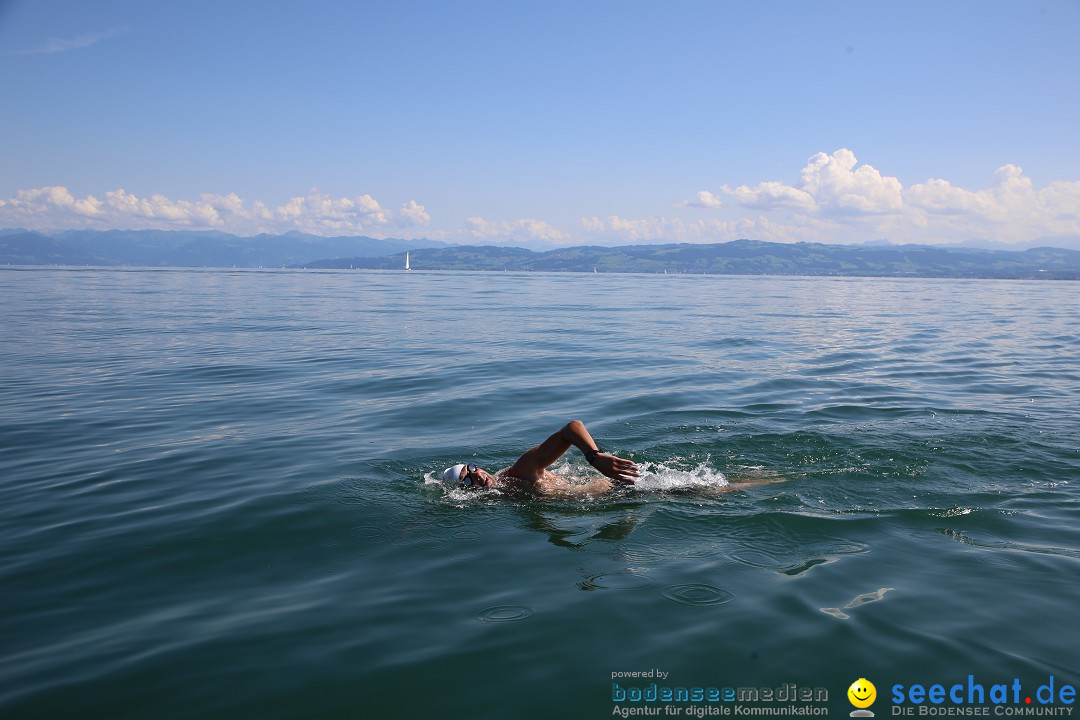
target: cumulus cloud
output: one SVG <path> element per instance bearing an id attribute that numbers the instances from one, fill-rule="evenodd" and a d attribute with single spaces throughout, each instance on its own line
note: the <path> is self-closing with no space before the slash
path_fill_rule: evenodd
<path id="1" fill-rule="evenodd" d="M 279 206 L 271 207 L 261 201 L 247 202 L 234 193 L 225 195 L 203 194 L 196 200 L 175 200 L 160 194 L 140 197 L 121 188 L 106 192 L 101 199 L 91 194 L 78 199 L 63 185 L 17 191 L 14 198 L 0 199 L 0 225 L 29 227 L 42 230 L 82 228 L 120 229 L 217 229 L 240 234 L 297 230 L 314 234 L 382 233 L 428 225 L 430 218 L 423 205 L 411 199 L 396 212 L 385 209 L 370 195 L 335 198 L 314 190 L 306 195 L 294 197 Z"/>
<path id="2" fill-rule="evenodd" d="M 389 218 L 388 214 L 371 195 L 364 195 L 353 198 L 332 198 L 327 195 L 311 191 L 307 196 L 293 197 L 284 205 L 276 209 L 278 214 L 296 224 L 298 228 L 303 225 L 313 230 L 317 228 L 328 231 L 338 231 L 356 228 L 387 225 Z"/>
<path id="3" fill-rule="evenodd" d="M 402 206 L 399 212 L 399 216 L 404 223 L 417 226 L 428 225 L 430 222 L 430 217 L 423 205 L 418 204 L 415 200 L 410 200 Z"/>
<path id="4" fill-rule="evenodd" d="M 538 244 L 556 244 L 568 242 L 572 239 L 568 234 L 540 220 L 527 218 L 510 221 L 488 221 L 481 217 L 469 217 L 465 219 L 467 227 L 466 234 L 471 239 L 495 243 Z"/>
<path id="5" fill-rule="evenodd" d="M 841 149 L 830 155 L 822 152 L 815 154 L 801 171 L 801 182 L 795 186 L 776 181 L 766 181 L 753 186 L 741 185 L 733 188 L 727 185 L 722 186 L 718 195 L 702 190 L 695 201 L 687 201 L 684 205 L 698 207 L 717 207 L 723 204 L 720 197 L 727 196 L 740 206 L 760 210 L 785 210 L 832 213 L 887 213 L 899 209 L 902 203 L 902 186 L 897 178 L 884 176 L 876 168 L 865 164 L 858 167 L 855 154 L 847 149 Z"/>
<path id="6" fill-rule="evenodd" d="M 864 213 L 885 213 L 898 210 L 902 203 L 902 186 L 898 178 L 883 176 L 876 168 L 865 164 L 856 169 L 857 161 L 855 154 L 847 149 L 840 149 L 831 155 L 821 152 L 814 155 L 802 170 L 800 191 L 805 192 L 822 210 L 853 211 Z"/>
<path id="7" fill-rule="evenodd" d="M 974 191 L 959 187 L 943 179 L 931 179 L 905 188 L 897 178 L 888 176 L 869 164 L 860 165 L 853 151 L 843 148 L 831 154 L 817 152 L 801 170 L 799 182 L 792 185 L 777 181 L 731 187 L 725 184 L 715 193 L 705 190 L 679 206 L 728 210 L 739 208 L 762 212 L 757 221 L 759 230 L 766 227 L 759 221 L 769 217 L 772 232 L 793 239 L 819 238 L 823 241 L 860 241 L 885 237 L 898 242 L 961 242 L 977 238 L 1006 243 L 1018 243 L 1048 236 L 1080 235 L 1080 181 L 1057 181 L 1039 190 L 1017 165 L 1007 164 L 998 169 L 991 187 Z"/>
<path id="8" fill-rule="evenodd" d="M 605 220 L 595 216 L 581 218 L 580 223 L 584 232 L 590 241 L 600 243 L 607 241 L 615 241 L 628 244 L 654 242 L 682 241 L 686 236 L 686 225 L 682 219 L 658 217 L 631 219 L 611 214 Z"/>
<path id="9" fill-rule="evenodd" d="M 689 207 L 712 208 L 716 208 L 724 205 L 722 198 L 718 195 L 706 190 L 702 190 L 697 195 L 696 199 L 684 201 L 678 204 L 679 207 Z"/>
<path id="10" fill-rule="evenodd" d="M 915 225 L 947 235 L 965 234 L 990 238 L 1003 242 L 1017 242 L 1048 236 L 1080 235 L 1080 181 L 1056 181 L 1038 190 L 1019 166 L 1009 164 L 998 168 L 994 183 L 990 188 L 974 191 L 958 187 L 943 179 L 932 179 L 913 185 L 904 192 L 905 215 Z"/>
<path id="11" fill-rule="evenodd" d="M 1071 199 L 1067 190 L 1068 183 L 1056 183 L 1041 191 L 1036 191 L 1030 179 L 1024 176 L 1021 168 L 1011 164 L 1000 167 L 995 174 L 995 182 L 992 187 L 978 191 L 971 191 L 954 186 L 945 179 L 932 179 L 910 187 L 905 194 L 905 199 L 913 208 L 946 214 L 980 215 L 1003 221 L 1018 213 L 1059 214 L 1065 209 L 1076 210 L 1075 191 Z"/>
<path id="12" fill-rule="evenodd" d="M 679 238 L 684 236 L 683 222 L 679 219 L 671 220 L 660 217 L 655 217 L 636 219 L 629 219 L 616 216 L 609 216 L 607 224 L 611 232 L 618 236 L 625 238 L 630 242 L 644 242 L 662 240 L 665 236 L 672 235 Z"/>
<path id="13" fill-rule="evenodd" d="M 594 217 L 586 217 L 581 219 L 581 226 L 588 232 L 602 232 L 605 228 L 604 221 L 597 217 L 593 216 Z"/>
<path id="14" fill-rule="evenodd" d="M 769 181 L 760 183 L 753 187 L 743 185 L 732 189 L 725 185 L 721 189 L 723 193 L 731 196 L 739 205 L 755 209 L 768 210 L 788 208 L 789 209 L 811 211 L 818 210 L 819 206 L 812 195 L 804 190 L 788 186 L 778 182 Z"/>

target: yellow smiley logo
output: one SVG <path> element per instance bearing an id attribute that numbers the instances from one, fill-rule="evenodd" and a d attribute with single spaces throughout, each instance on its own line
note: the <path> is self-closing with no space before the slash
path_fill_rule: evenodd
<path id="1" fill-rule="evenodd" d="M 848 689 L 848 697 L 853 706 L 857 708 L 866 708 L 873 704 L 876 698 L 876 688 L 872 683 L 864 678 L 860 678 L 851 685 Z"/>

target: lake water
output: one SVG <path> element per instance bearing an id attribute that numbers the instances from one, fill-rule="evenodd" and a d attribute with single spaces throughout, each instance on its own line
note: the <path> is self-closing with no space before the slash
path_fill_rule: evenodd
<path id="1" fill-rule="evenodd" d="M 0 444 L 0 717 L 129 718 L 605 718 L 621 707 L 611 686 L 826 687 L 830 717 L 848 716 L 847 686 L 860 677 L 877 684 L 877 717 L 887 716 L 893 684 L 1020 681 L 1026 694 L 1047 681 L 1080 685 L 1076 614 L 1080 593 L 1080 284 L 1043 282 L 683 276 L 182 270 L 0 269 Z M 603 446 L 641 463 L 647 472 L 637 489 L 590 501 L 524 499 L 446 490 L 433 477 L 459 459 L 496 470 L 576 416 Z M 717 493 L 729 481 L 765 471 L 788 482 Z M 591 471 L 574 450 L 558 470 L 579 478 Z M 613 679 L 612 673 L 656 670 L 667 679 Z"/>

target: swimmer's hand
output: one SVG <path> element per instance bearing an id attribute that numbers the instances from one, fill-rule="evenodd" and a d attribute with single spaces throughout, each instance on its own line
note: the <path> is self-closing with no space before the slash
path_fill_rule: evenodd
<path id="1" fill-rule="evenodd" d="M 608 453 L 601 452 L 594 456 L 591 463 L 594 468 L 612 480 L 627 484 L 634 484 L 636 478 L 640 476 L 640 472 L 636 464 L 629 460 L 623 459 Z"/>

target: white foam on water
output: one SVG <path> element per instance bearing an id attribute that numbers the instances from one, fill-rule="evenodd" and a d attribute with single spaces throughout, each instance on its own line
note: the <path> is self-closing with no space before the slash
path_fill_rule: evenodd
<path id="1" fill-rule="evenodd" d="M 707 463 L 700 463 L 693 467 L 689 468 L 660 463 L 643 462 L 638 464 L 641 474 L 634 485 L 635 489 L 643 491 L 666 491 L 686 489 L 703 489 L 724 487 L 729 484 L 724 474 Z M 675 458 L 672 462 L 677 463 L 679 459 Z"/>
<path id="2" fill-rule="evenodd" d="M 445 498 L 457 502 L 472 501 L 500 496 L 504 493 L 494 488 L 482 488 L 472 489 L 456 485 L 451 485 L 441 480 L 439 472 L 432 471 L 423 474 L 424 487 L 441 493 Z"/>

